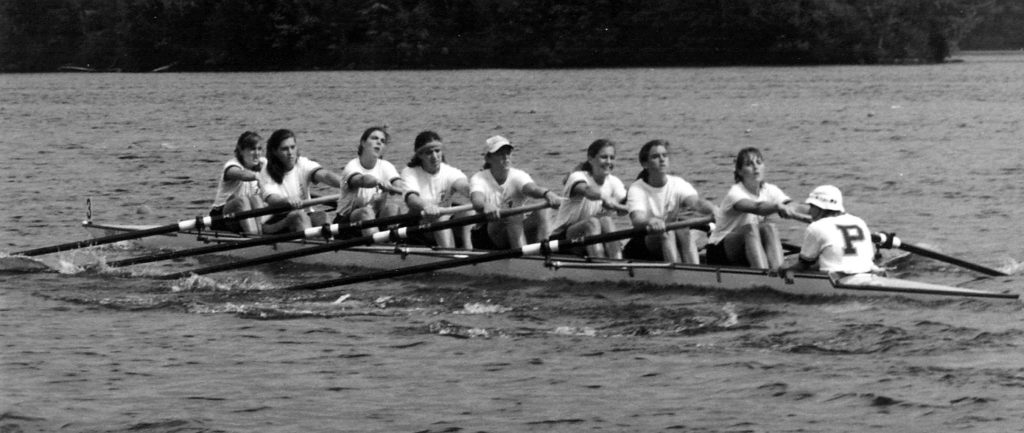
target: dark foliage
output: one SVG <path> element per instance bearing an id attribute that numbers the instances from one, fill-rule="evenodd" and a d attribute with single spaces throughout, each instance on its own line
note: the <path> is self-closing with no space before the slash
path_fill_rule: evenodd
<path id="1" fill-rule="evenodd" d="M 957 42 L 992 10 L 1021 9 L 1011 0 L 640 0 L 625 2 L 609 0 L 21 0 L 0 0 L 0 71 L 51 71 L 66 64 L 102 70 L 147 71 L 165 67 L 177 70 L 275 70 L 498 67 L 584 67 L 734 64 L 795 64 L 917 62 L 942 62 Z"/>

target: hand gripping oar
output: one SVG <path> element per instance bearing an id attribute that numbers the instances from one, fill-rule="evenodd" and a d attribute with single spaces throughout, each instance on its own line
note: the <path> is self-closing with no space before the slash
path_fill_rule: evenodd
<path id="1" fill-rule="evenodd" d="M 192 256 L 227 251 L 300 239 L 312 239 L 319 238 L 328 239 L 346 230 L 357 230 L 370 227 L 381 227 L 393 224 L 402 224 L 416 221 L 421 215 L 408 213 L 393 216 L 344 224 L 329 224 L 300 231 L 269 235 L 232 242 L 228 242 L 189 249 L 162 253 L 114 261 L 105 264 L 109 267 L 119 267 Z M 471 204 L 441 209 L 441 214 L 449 214 L 473 209 Z"/>
<path id="2" fill-rule="evenodd" d="M 176 223 L 159 226 L 147 229 L 73 242 L 12 253 L 11 255 L 34 256 L 104 244 L 146 237 L 161 234 L 198 228 L 209 227 L 216 222 L 237 220 L 287 211 L 295 209 L 288 205 L 276 205 L 267 207 L 223 215 L 219 217 L 204 216 L 192 219 L 182 220 Z M 297 208 L 303 208 L 338 200 L 339 195 L 332 195 L 305 201 Z"/>
<path id="3" fill-rule="evenodd" d="M 412 222 L 422 216 L 415 214 L 401 214 L 372 220 L 360 221 L 344 224 L 329 224 L 300 231 L 265 236 L 233 242 L 229 242 L 190 249 L 163 253 L 105 263 L 110 267 L 119 267 L 164 260 L 227 251 L 300 239 L 313 239 L 318 238 L 329 239 L 345 230 L 357 230 L 370 227 L 381 227 L 393 224 L 401 224 Z M 449 214 L 472 209 L 471 205 L 466 205 L 446 208 L 442 209 L 441 214 Z"/>
<path id="4" fill-rule="evenodd" d="M 390 278 L 456 267 L 544 253 L 555 252 L 587 245 L 629 238 L 636 236 L 648 234 L 649 230 L 645 227 L 618 231 L 574 239 L 558 241 L 547 241 L 531 244 L 518 248 L 496 251 L 465 258 L 455 259 L 434 263 L 430 263 L 358 275 L 288 287 L 284 290 L 314 290 L 381 279 Z M 705 224 L 714 220 L 713 216 L 708 216 L 666 224 L 666 231 Z"/>
<path id="5" fill-rule="evenodd" d="M 485 221 L 487 217 L 484 213 L 475 215 L 443 221 L 383 231 L 367 236 L 330 242 L 322 245 L 258 257 L 251 259 L 159 276 L 156 278 L 163 279 L 176 279 L 186 277 L 193 274 L 199 275 L 282 261 L 294 258 L 339 250 L 355 246 L 397 241 L 406 238 L 410 235 L 441 230 Z M 500 210 L 500 216 L 505 217 L 548 207 L 551 205 L 545 202 L 516 208 Z"/>
<path id="6" fill-rule="evenodd" d="M 984 274 L 991 276 L 1009 276 L 1007 273 L 978 264 L 959 259 L 919 246 L 905 242 L 891 233 L 884 233 L 881 232 L 872 234 L 872 241 L 884 248 L 897 248 L 915 254 L 952 264 Z"/>

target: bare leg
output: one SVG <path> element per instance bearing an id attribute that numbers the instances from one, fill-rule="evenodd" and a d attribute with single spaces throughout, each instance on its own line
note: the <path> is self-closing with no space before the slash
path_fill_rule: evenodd
<path id="1" fill-rule="evenodd" d="M 645 236 L 645 243 L 650 251 L 654 251 L 661 250 L 664 261 L 674 263 L 680 262 L 680 255 L 676 245 L 676 236 L 674 231 L 668 231 L 663 233 Z"/>
<path id="2" fill-rule="evenodd" d="M 503 248 L 520 248 L 526 244 L 526 239 L 524 227 L 524 218 L 520 215 L 506 217 L 503 221 L 505 230 L 506 244 Z"/>
<path id="3" fill-rule="evenodd" d="M 569 226 L 566 231 L 566 235 L 568 239 L 578 238 L 582 236 L 592 236 L 600 234 L 601 230 L 600 222 L 595 218 L 590 218 L 586 220 L 578 222 Z M 605 257 L 604 246 L 599 243 L 586 245 L 587 256 L 591 257 Z"/>
<path id="4" fill-rule="evenodd" d="M 522 222 L 525 238 L 526 242 L 539 242 L 550 238 L 550 220 L 549 209 L 540 209 L 530 214 L 522 219 L 523 223 Z"/>
<path id="5" fill-rule="evenodd" d="M 263 208 L 268 206 L 264 199 L 258 194 L 253 194 L 248 197 L 249 201 L 250 209 L 258 209 Z M 261 229 L 263 223 L 271 218 L 271 215 L 265 215 L 254 218 L 257 223 L 257 227 Z"/>
<path id="6" fill-rule="evenodd" d="M 617 259 L 622 259 L 622 243 L 619 241 L 612 241 L 604 244 L 605 253 L 608 258 Z M 616 229 L 615 224 L 612 218 L 606 216 L 599 219 L 601 227 L 601 232 L 604 233 L 614 232 Z"/>
<path id="7" fill-rule="evenodd" d="M 451 229 L 445 229 L 443 230 L 434 231 L 434 238 L 439 248 L 454 248 L 455 244 L 453 233 Z M 434 219 L 425 220 L 423 221 L 432 223 L 449 220 L 451 217 L 448 215 L 443 215 Z"/>
<path id="8" fill-rule="evenodd" d="M 466 224 L 456 229 L 461 237 L 461 244 L 462 248 L 469 249 L 473 249 L 471 232 L 474 224 Z M 469 211 L 465 212 L 462 212 L 455 215 L 456 218 L 460 218 L 474 215 L 476 213 L 473 211 Z"/>
<path id="9" fill-rule="evenodd" d="M 263 225 L 263 233 L 269 234 L 274 233 L 278 233 L 287 230 L 292 232 L 305 230 L 307 228 L 312 227 L 308 216 L 303 209 L 299 209 L 292 211 L 283 219 L 274 223 Z"/>
<path id="10" fill-rule="evenodd" d="M 688 227 L 674 231 L 680 255 L 683 263 L 692 264 L 699 264 L 699 253 L 697 247 L 696 248 L 695 236 Z"/>
<path id="11" fill-rule="evenodd" d="M 250 202 L 247 197 L 231 197 L 225 204 L 223 208 L 224 214 L 230 214 L 247 211 L 252 209 Z M 249 235 L 256 235 L 260 234 L 260 227 L 255 218 L 246 218 L 238 221 L 243 233 Z"/>
<path id="12" fill-rule="evenodd" d="M 768 263 L 764 248 L 762 244 L 761 232 L 758 226 L 747 225 L 742 228 L 743 232 L 743 237 L 745 244 L 745 252 L 747 260 L 752 268 L 765 269 L 768 267 Z"/>
<path id="13" fill-rule="evenodd" d="M 548 239 L 550 237 L 551 229 L 550 224 L 551 216 L 551 210 L 547 208 L 537 210 L 534 214 L 536 218 L 536 229 L 535 233 L 537 242 Z"/>
<path id="14" fill-rule="evenodd" d="M 376 215 L 372 207 L 368 206 L 366 206 L 353 210 L 349 215 L 349 222 L 352 223 L 376 219 Z M 366 227 L 361 230 L 363 236 L 371 236 L 379 231 L 377 227 Z"/>
<path id="15" fill-rule="evenodd" d="M 778 269 L 783 263 L 785 257 L 782 248 L 781 241 L 778 234 L 777 227 L 773 223 L 760 224 L 760 233 L 762 242 L 767 258 L 767 267 L 771 269 Z"/>

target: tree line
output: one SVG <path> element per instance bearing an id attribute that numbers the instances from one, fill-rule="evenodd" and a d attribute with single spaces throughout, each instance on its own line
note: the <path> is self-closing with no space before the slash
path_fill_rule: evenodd
<path id="1" fill-rule="evenodd" d="M 644 66 L 941 62 L 980 21 L 998 7 L 1017 0 L 633 0 L 626 2 L 615 0 L 0 0 L 0 71 L 53 71 L 68 64 L 100 70 L 260 71 L 275 70 L 510 67 L 517 68 Z"/>

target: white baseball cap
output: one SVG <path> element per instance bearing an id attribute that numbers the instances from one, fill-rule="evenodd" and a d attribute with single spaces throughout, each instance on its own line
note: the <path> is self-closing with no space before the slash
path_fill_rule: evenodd
<path id="1" fill-rule="evenodd" d="M 496 152 L 505 146 L 514 147 L 510 143 L 508 139 L 499 135 L 495 135 L 487 139 L 485 143 L 485 154 L 493 153 Z"/>
<path id="2" fill-rule="evenodd" d="M 844 212 L 843 199 L 841 191 L 837 187 L 830 185 L 823 185 L 815 188 L 810 194 L 805 203 L 813 205 L 825 210 Z"/>

